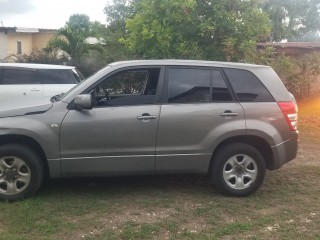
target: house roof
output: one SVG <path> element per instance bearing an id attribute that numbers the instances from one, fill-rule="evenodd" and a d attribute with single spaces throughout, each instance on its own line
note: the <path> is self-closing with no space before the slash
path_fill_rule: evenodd
<path id="1" fill-rule="evenodd" d="M 320 42 L 290 42 L 274 43 L 268 42 L 270 43 L 258 43 L 257 46 L 260 47 L 267 47 L 284 48 L 296 48 L 311 49 L 315 49 L 320 48 Z"/>
<path id="2" fill-rule="evenodd" d="M 58 30 L 54 29 L 49 29 L 33 28 L 29 28 L 13 27 L 0 27 L 0 32 L 4 32 L 5 34 L 10 33 L 31 33 L 48 32 L 55 32 Z"/>

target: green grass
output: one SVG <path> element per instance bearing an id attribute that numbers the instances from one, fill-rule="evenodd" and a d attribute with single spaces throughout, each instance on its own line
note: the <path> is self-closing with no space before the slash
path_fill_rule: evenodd
<path id="1" fill-rule="evenodd" d="M 265 181 L 261 188 L 254 194 L 245 198 L 236 198 L 223 196 L 207 183 L 207 178 L 199 176 L 187 176 L 133 177 L 94 179 L 70 179 L 52 180 L 33 197 L 29 199 L 12 203 L 0 202 L 0 240 L 81 239 L 95 240 L 106 239 L 209 239 L 320 239 L 320 173 L 319 148 L 316 144 L 320 138 L 320 127 L 311 120 L 320 116 L 320 108 L 316 108 L 317 102 L 312 105 L 305 104 L 300 108 L 301 147 L 297 159 L 287 164 L 277 171 L 267 172 Z"/>

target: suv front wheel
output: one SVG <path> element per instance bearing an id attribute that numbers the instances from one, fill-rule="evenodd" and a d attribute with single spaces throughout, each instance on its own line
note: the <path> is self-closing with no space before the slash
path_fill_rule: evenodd
<path id="1" fill-rule="evenodd" d="M 0 146 L 0 199 L 12 201 L 25 198 L 30 196 L 38 190 L 42 182 L 43 176 L 43 167 L 40 159 L 37 153 L 31 149 L 25 146 L 18 144 L 9 144 Z"/>
<path id="2" fill-rule="evenodd" d="M 261 153 L 255 148 L 250 145 L 243 143 L 234 143 L 225 146 L 220 149 L 218 153 L 214 156 L 213 161 L 211 176 L 215 186 L 224 194 L 235 196 L 246 196 L 251 194 L 259 188 L 265 178 L 266 167 L 264 159 Z"/>

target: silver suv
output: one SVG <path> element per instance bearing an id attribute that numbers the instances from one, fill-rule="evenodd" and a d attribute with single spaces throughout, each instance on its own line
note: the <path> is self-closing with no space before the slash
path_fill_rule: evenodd
<path id="1" fill-rule="evenodd" d="M 294 100 L 277 75 L 270 67 L 257 65 L 202 61 L 163 60 L 133 61 L 112 63 L 65 94 L 12 103 L 0 106 L 0 199 L 14 200 L 28 197 L 37 191 L 46 175 L 52 178 L 126 175 L 143 174 L 192 173 L 208 174 L 215 187 L 225 194 L 236 196 L 246 196 L 256 191 L 264 180 L 266 169 L 272 170 L 277 169 L 296 157 L 298 142 L 297 119 L 297 107 Z"/>

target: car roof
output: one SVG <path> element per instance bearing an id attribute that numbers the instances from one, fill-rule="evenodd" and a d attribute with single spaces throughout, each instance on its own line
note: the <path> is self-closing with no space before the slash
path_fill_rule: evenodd
<path id="1" fill-rule="evenodd" d="M 251 68 L 269 68 L 269 66 L 252 64 L 243 63 L 227 62 L 213 61 L 191 60 L 184 60 L 168 59 L 165 59 L 161 60 L 142 60 L 122 61 L 116 62 L 109 64 L 109 66 L 114 67 L 121 67 L 145 65 L 170 65 L 172 66 L 177 65 L 198 66 L 219 67 L 240 68 L 246 69 Z"/>
<path id="2" fill-rule="evenodd" d="M 22 68 L 39 69 L 73 69 L 76 67 L 72 66 L 58 65 L 47 64 L 43 64 L 25 63 L 0 63 L 0 67 L 13 67 Z"/>

